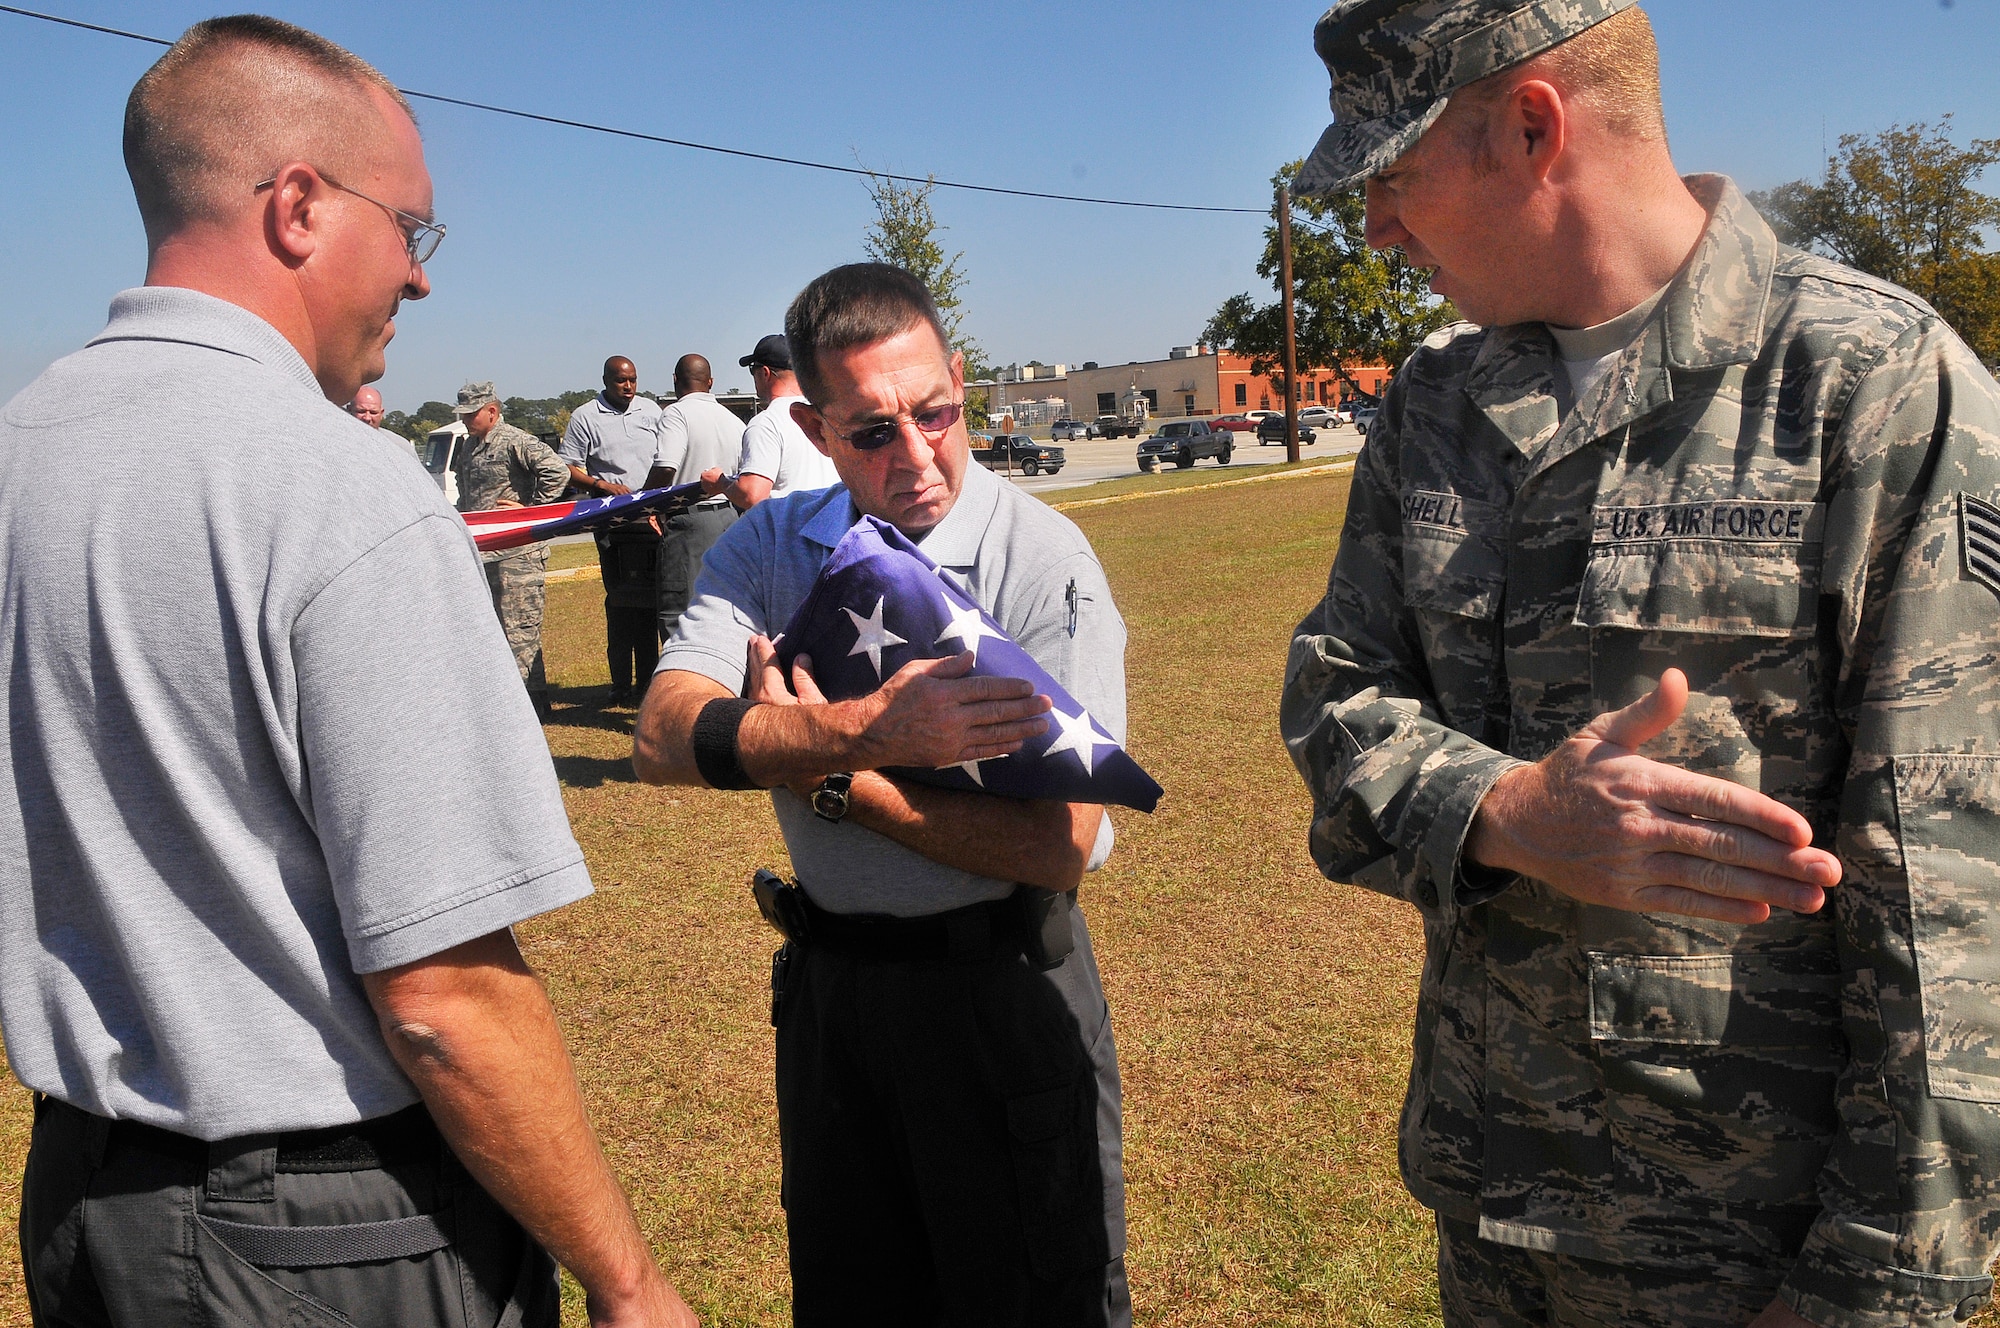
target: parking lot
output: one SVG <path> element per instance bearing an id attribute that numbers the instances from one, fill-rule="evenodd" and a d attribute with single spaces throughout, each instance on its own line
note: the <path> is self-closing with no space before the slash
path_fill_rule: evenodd
<path id="1" fill-rule="evenodd" d="M 1123 439 L 1057 443 L 1065 449 L 1066 463 L 1058 475 L 1014 476 L 1013 482 L 1025 491 L 1038 492 L 1067 488 L 1140 473 L 1136 460 L 1138 439 Z M 1239 433 L 1229 467 L 1220 467 L 1212 460 L 1197 461 L 1197 469 L 1237 469 L 1286 461 L 1286 449 L 1281 445 L 1259 445 L 1253 433 Z M 1302 459 L 1323 459 L 1351 455 L 1359 450 L 1363 438 L 1351 425 L 1317 429 L 1314 445 L 1301 447 Z M 1155 427 L 1171 416 L 1154 419 Z"/>

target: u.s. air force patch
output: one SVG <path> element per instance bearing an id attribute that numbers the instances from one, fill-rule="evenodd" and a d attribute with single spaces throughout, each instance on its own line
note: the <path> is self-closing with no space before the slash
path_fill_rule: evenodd
<path id="1" fill-rule="evenodd" d="M 1594 547 L 1683 540 L 1714 541 L 1727 544 L 1818 544 L 1825 515 L 1821 503 L 1730 499 L 1642 505 L 1599 504 L 1592 511 L 1592 543 Z"/>
<path id="2" fill-rule="evenodd" d="M 2000 594 L 2000 507 L 1961 490 L 1959 494 L 1960 533 L 1964 576 L 1981 582 Z"/>

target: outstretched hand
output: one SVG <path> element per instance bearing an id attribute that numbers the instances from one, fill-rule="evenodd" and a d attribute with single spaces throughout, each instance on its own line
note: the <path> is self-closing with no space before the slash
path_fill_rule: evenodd
<path id="1" fill-rule="evenodd" d="M 1838 858 L 1811 845 L 1812 829 L 1802 815 L 1753 789 L 1644 758 L 1636 750 L 1679 720 L 1688 702 L 1688 684 L 1681 670 L 1668 669 L 1653 692 L 1623 709 L 1600 716 L 1542 761 L 1507 773 L 1490 790 L 1476 814 L 1465 849 L 1472 862 L 1535 877 L 1578 901 L 1638 912 L 1667 912 L 1743 924 L 1765 921 L 1774 906 L 1812 914 L 1842 877 Z"/>

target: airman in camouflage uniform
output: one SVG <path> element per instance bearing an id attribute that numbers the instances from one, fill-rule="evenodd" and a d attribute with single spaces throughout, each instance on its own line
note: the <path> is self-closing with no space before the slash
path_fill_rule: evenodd
<path id="1" fill-rule="evenodd" d="M 1302 622 L 1287 665 L 1282 728 L 1315 802 L 1310 851 L 1326 875 L 1407 900 L 1421 911 L 1427 944 L 1400 1152 L 1405 1183 L 1438 1216 L 1446 1323 L 1800 1323 L 1860 1328 L 1969 1319 L 1989 1298 L 2000 1211 L 2000 389 L 1950 329 L 1910 293 L 1783 245 L 1725 178 L 1688 179 L 1708 219 L 1691 256 L 1611 367 L 1574 399 L 1544 322 L 1443 329 L 1395 376 L 1360 459 L 1326 599 Z M 1490 793 L 1515 771 L 1541 772 L 1669 694 L 1668 669 L 1683 671 L 1691 695 L 1677 723 L 1645 726 L 1644 758 L 1758 792 L 1799 813 L 1845 874 L 1816 912 L 1797 902 L 1750 922 L 1679 916 L 1692 891 L 1658 891 L 1620 908 L 1476 858 Z M 1401 72 L 1381 73 L 1348 42 L 1332 69 L 1337 107 L 1402 123 L 1330 130 L 1304 176 L 1321 188 L 1344 187 L 1397 161 L 1436 118 L 1454 60 L 1483 78 L 1627 4 L 1349 0 L 1320 25 L 1361 24 Z M 1704 863 L 1690 879 L 1738 899 L 1760 898 L 1726 863 Z M 1495 14 L 1500 29 L 1550 37 L 1472 58 Z M 1730 828 L 1720 802 L 1707 816 L 1670 816 L 1691 836 Z M 1576 859 L 1596 851 L 1579 810 Z"/>
<path id="2" fill-rule="evenodd" d="M 454 410 L 469 431 L 451 463 L 458 489 L 457 506 L 460 512 L 486 511 L 509 506 L 532 506 L 556 501 L 571 478 L 566 464 L 540 439 L 500 420 L 501 406 L 491 381 L 462 386 Z M 547 720 L 549 708 L 541 645 L 548 546 L 545 542 L 481 555 L 495 608 L 538 714 Z"/>

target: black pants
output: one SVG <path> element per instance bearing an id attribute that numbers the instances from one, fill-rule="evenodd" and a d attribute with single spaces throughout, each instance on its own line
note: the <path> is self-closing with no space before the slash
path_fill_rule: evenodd
<path id="1" fill-rule="evenodd" d="M 659 650 L 656 613 L 650 608 L 620 608 L 607 603 L 605 609 L 607 628 L 607 656 L 613 694 L 621 696 L 646 687 L 658 662 Z"/>
<path id="2" fill-rule="evenodd" d="M 357 1142 L 358 1132 L 317 1132 L 315 1136 L 265 1136 L 214 1144 L 108 1122 L 51 1099 L 39 1098 L 23 1189 L 19 1240 L 31 1313 L 38 1328 L 143 1328 L 171 1324 L 285 1325 L 289 1328 L 462 1325 L 556 1328 L 560 1296 L 553 1262 L 461 1167 L 419 1108 L 367 1126 L 395 1125 L 381 1149 Z"/>
<path id="3" fill-rule="evenodd" d="M 777 1084 L 795 1324 L 1047 1328 L 1129 1324 L 1118 1074 L 1108 1012 L 1080 910 L 1073 912 L 1076 949 L 1058 968 L 1044 973 L 1016 952 L 965 962 L 873 959 L 823 946 L 794 947 L 778 1017 Z"/>
<path id="4" fill-rule="evenodd" d="M 657 663 L 660 642 L 657 633 L 657 571 L 659 538 L 646 527 L 634 525 L 599 534 L 596 541 L 604 590 L 608 665 L 613 695 L 621 696 L 646 687 Z"/>
<path id="5" fill-rule="evenodd" d="M 705 554 L 737 518 L 734 509 L 725 502 L 712 507 L 697 508 L 671 517 L 664 521 L 657 562 L 657 604 L 659 636 L 662 641 L 670 639 L 682 613 L 691 603 L 695 581 Z"/>

